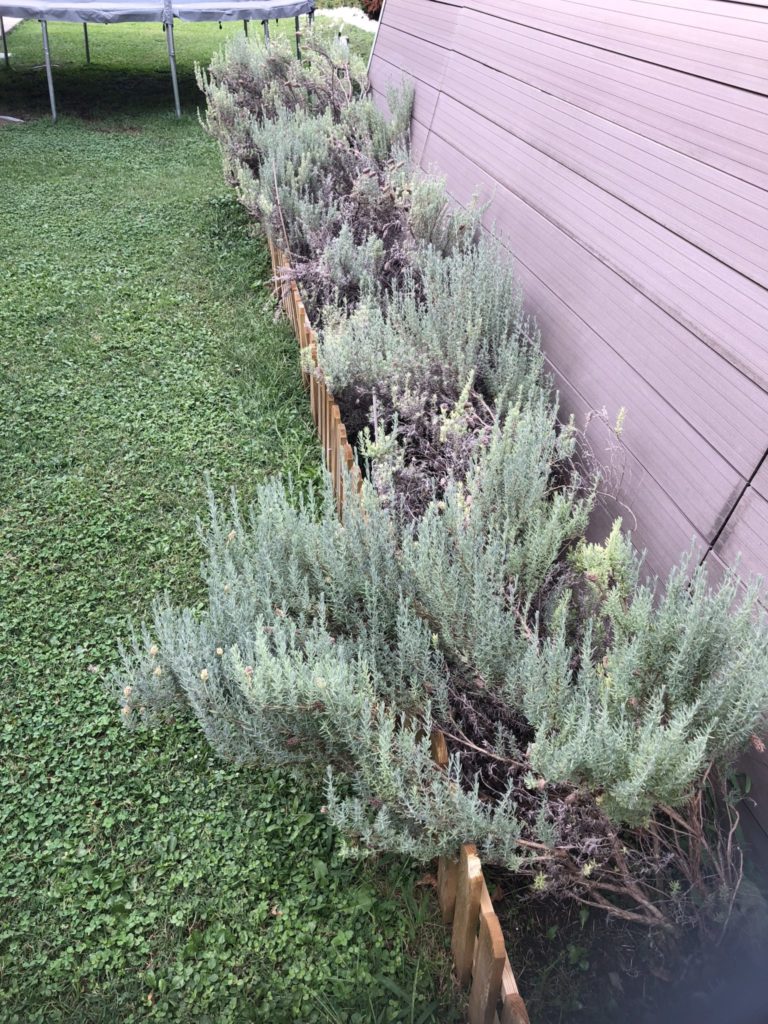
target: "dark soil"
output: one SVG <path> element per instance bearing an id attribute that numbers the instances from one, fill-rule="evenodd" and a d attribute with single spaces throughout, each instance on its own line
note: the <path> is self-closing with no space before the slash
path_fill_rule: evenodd
<path id="1" fill-rule="evenodd" d="M 766 953 L 764 903 L 748 883 L 744 886 L 742 906 L 736 909 L 723 941 L 704 944 L 695 934 L 681 933 L 671 939 L 562 899 L 532 895 L 530 887 L 502 871 L 485 869 L 506 941 L 507 951 L 532 1022 L 536 1024 L 761 1024 L 768 1022 L 768 987 L 765 982 Z"/>
<path id="2" fill-rule="evenodd" d="M 394 472 L 391 492 L 379 495 L 407 524 L 421 518 L 432 500 L 442 498 L 450 481 L 464 481 L 478 446 L 486 446 L 494 421 L 494 415 L 484 396 L 474 389 L 469 391 L 465 400 L 447 368 L 436 365 L 425 371 L 424 380 L 415 380 L 410 376 L 397 384 L 379 386 L 372 390 L 367 387 L 350 386 L 335 396 L 353 448 L 357 451 L 365 429 L 374 437 L 381 432 L 390 433 L 396 425 L 399 445 L 402 451 L 402 466 Z M 446 434 L 444 430 L 447 416 L 455 416 L 455 428 Z M 363 472 L 370 479 L 372 467 L 362 464 Z"/>

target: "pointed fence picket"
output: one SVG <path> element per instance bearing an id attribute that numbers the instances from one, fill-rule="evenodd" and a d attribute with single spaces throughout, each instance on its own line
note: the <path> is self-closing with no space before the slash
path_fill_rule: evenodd
<path id="1" fill-rule="evenodd" d="M 469 987 L 468 1024 L 529 1024 L 529 1018 L 506 952 L 502 930 L 484 878 L 480 859 L 474 844 L 464 844 L 457 859 L 439 857 L 437 889 L 443 921 L 452 925 L 452 950 L 457 977 L 462 985 Z M 323 379 L 317 356 L 317 336 L 310 323 L 298 287 L 292 278 L 289 256 L 269 241 L 276 290 L 299 343 L 303 381 L 309 392 L 311 412 L 322 447 L 324 464 L 331 477 L 340 515 L 343 507 L 345 479 L 357 494 L 362 487 L 362 475 L 348 438 L 339 407 Z M 448 765 L 448 748 L 443 734 L 436 730 L 431 737 L 433 759 L 443 768 Z"/>

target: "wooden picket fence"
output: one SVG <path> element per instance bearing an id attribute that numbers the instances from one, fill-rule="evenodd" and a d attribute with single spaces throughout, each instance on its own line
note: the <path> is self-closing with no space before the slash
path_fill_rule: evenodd
<path id="1" fill-rule="evenodd" d="M 322 446 L 324 463 L 331 476 L 339 510 L 343 508 L 345 479 L 358 491 L 362 485 L 362 476 L 342 420 L 339 407 L 325 383 L 315 372 L 318 366 L 317 351 L 317 335 L 310 323 L 296 283 L 290 279 L 290 266 L 287 256 L 270 242 L 270 250 L 274 277 L 283 307 L 293 327 L 300 349 L 302 373 L 303 380 L 309 391 L 312 415 Z"/>
<path id="2" fill-rule="evenodd" d="M 529 1024 L 529 1018 L 507 955 L 501 926 L 493 905 L 475 845 L 464 844 L 457 859 L 439 857 L 437 887 L 443 922 L 452 925 L 452 950 L 456 974 L 461 986 L 469 987 L 468 1024 Z M 283 308 L 293 327 L 300 348 L 302 376 L 309 393 L 312 414 L 322 446 L 324 463 L 331 476 L 338 507 L 342 511 L 347 484 L 356 494 L 362 486 L 362 477 L 335 399 L 317 372 L 317 336 L 309 321 L 298 287 L 290 275 L 289 256 L 270 242 L 273 275 Z M 448 750 L 445 737 L 437 730 L 432 736 L 432 756 L 442 768 L 448 765 Z"/>

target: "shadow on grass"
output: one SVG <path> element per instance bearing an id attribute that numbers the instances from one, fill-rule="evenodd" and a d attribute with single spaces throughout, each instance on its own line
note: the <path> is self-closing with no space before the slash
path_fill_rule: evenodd
<path id="1" fill-rule="evenodd" d="M 167 67 L 161 70 L 148 68 L 140 73 L 112 67 L 84 66 L 53 67 L 56 101 L 60 119 L 71 117 L 94 122 L 114 118 L 161 115 L 174 116 L 171 76 Z M 9 71 L 0 70 L 0 113 L 27 120 L 51 117 L 45 68 L 25 68 L 18 70 L 12 67 Z M 202 99 L 191 68 L 179 73 L 179 88 L 184 116 L 195 116 Z"/>
<path id="2" fill-rule="evenodd" d="M 117 25 L 89 25 L 89 38 L 92 63 L 86 62 L 82 24 L 49 23 L 49 33 L 55 91 L 59 117 L 98 121 L 107 119 L 164 116 L 174 118 L 173 95 L 165 33 L 160 23 L 136 23 Z M 10 68 L 6 68 L 0 56 L 0 114 L 29 119 L 50 118 L 50 111 L 40 25 L 31 20 L 13 29 L 8 38 L 11 60 Z M 194 76 L 195 63 L 208 64 L 212 54 L 234 35 L 243 31 L 241 23 L 229 22 L 219 29 L 217 23 L 179 24 L 175 27 L 177 65 L 182 109 L 185 117 L 194 117 L 203 101 Z M 289 34 L 288 23 L 282 20 L 272 34 Z M 258 46 L 258 35 L 252 27 L 251 33 Z"/>

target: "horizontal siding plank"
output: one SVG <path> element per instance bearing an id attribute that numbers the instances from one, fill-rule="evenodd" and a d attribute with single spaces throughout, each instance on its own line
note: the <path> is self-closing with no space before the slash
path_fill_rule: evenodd
<path id="1" fill-rule="evenodd" d="M 678 21 L 668 21 L 645 14 L 637 3 L 630 12 L 628 3 L 598 4 L 573 0 L 548 0 L 547 5 L 523 0 L 473 0 L 471 7 L 504 20 L 516 21 L 542 31 L 566 37 L 592 47 L 604 49 L 761 94 L 768 94 L 768 28 L 763 19 L 730 19 L 728 32 L 723 27 L 721 14 L 678 9 Z"/>
<path id="2" fill-rule="evenodd" d="M 701 31 L 709 33 L 707 40 L 720 33 L 728 38 L 720 44 L 727 49 L 735 44 L 726 41 L 732 36 L 735 40 L 760 38 L 768 38 L 764 14 L 746 7 L 724 6 L 729 0 L 636 0 L 548 0 L 547 7 L 579 14 L 587 19 L 617 18 L 616 24 L 635 25 L 656 33 L 672 32 L 681 27 L 690 33 Z M 510 8 L 506 0 L 490 0 L 489 6 L 502 10 Z M 484 6 L 482 1 L 469 0 L 464 6 Z"/>
<path id="3" fill-rule="evenodd" d="M 441 95 L 424 158 L 444 170 L 461 157 L 482 159 L 482 168 L 473 162 L 477 174 L 489 176 L 490 220 L 508 222 L 513 252 L 602 339 L 601 351 L 611 349 L 614 372 L 626 375 L 631 369 L 667 403 L 674 405 L 699 434 L 709 439 L 743 477 L 749 475 L 763 451 L 768 430 L 768 400 L 765 393 L 623 279 L 550 220 L 517 195 L 517 166 L 507 147 L 505 133 L 470 114 L 468 123 L 457 104 Z M 545 347 L 560 343 L 567 359 L 568 336 L 556 339 L 544 332 Z M 592 400 L 602 406 L 602 399 L 592 391 Z M 504 187 L 504 196 L 493 193 Z M 434 155 L 440 139 L 439 158 Z"/>
<path id="4" fill-rule="evenodd" d="M 755 9 L 755 0 L 576 0 L 580 4 L 599 9 L 609 8 L 628 11 L 642 18 L 649 17 L 656 21 L 664 21 L 689 23 L 691 17 L 705 18 L 710 29 L 716 30 L 718 25 L 727 33 L 741 36 L 750 32 L 751 25 L 764 23 L 765 15 Z M 741 8 L 737 6 L 740 2 L 744 4 Z M 733 4 L 725 8 L 723 4 Z"/>
<path id="5" fill-rule="evenodd" d="M 455 29 L 463 10 L 463 4 L 459 3 L 455 5 L 439 0 L 387 0 L 381 27 L 392 26 L 402 31 L 409 33 L 420 39 L 429 39 L 433 44 L 448 49 L 452 48 Z"/>
<path id="6" fill-rule="evenodd" d="M 377 60 L 373 64 L 371 71 L 375 75 L 378 62 L 382 60 L 393 66 L 397 67 L 415 79 L 426 84 L 430 88 L 440 88 L 452 51 L 436 45 L 428 40 L 413 36 L 396 28 L 384 25 L 380 29 L 376 47 Z"/>
<path id="7" fill-rule="evenodd" d="M 758 469 L 752 481 L 752 486 L 762 497 L 768 501 L 768 457 L 765 457 Z M 768 437 L 766 441 L 768 446 Z"/>
<path id="8" fill-rule="evenodd" d="M 461 104 L 446 111 L 445 118 L 455 119 L 457 134 L 484 135 L 493 124 L 494 146 L 501 145 L 510 170 L 505 184 L 583 243 L 589 249 L 758 384 L 768 390 L 768 334 L 764 326 L 768 319 L 768 291 L 669 231 L 527 142 L 524 116 L 507 89 L 508 78 L 490 69 L 478 67 L 463 57 L 455 57 L 444 85 L 445 95 Z M 488 121 L 482 113 L 493 95 L 501 101 L 493 109 L 493 121 Z"/>
<path id="9" fill-rule="evenodd" d="M 620 54 L 589 48 L 563 37 L 551 36 L 515 22 L 506 22 L 475 11 L 463 21 L 460 36 L 462 54 L 598 115 L 764 189 L 768 187 L 768 98 L 637 61 Z"/>
<path id="10" fill-rule="evenodd" d="M 758 283 L 768 288 L 768 204 L 764 191 L 662 145 L 506 75 L 471 64 L 479 81 L 491 75 L 500 93 L 496 104 L 488 109 L 488 116 L 503 119 L 514 133 L 616 197 Z M 446 79 L 454 89 L 459 87 L 458 70 L 448 72 Z"/>
<path id="11" fill-rule="evenodd" d="M 630 451 L 680 508 L 685 508 L 692 524 L 704 538 L 712 536 L 743 484 L 742 478 L 704 438 L 595 331 L 595 316 L 609 336 L 633 329 L 638 317 L 638 305 L 631 299 L 626 309 L 606 295 L 610 277 L 620 280 L 606 268 L 601 280 L 585 280 L 585 272 L 601 265 L 587 257 L 583 249 L 441 137 L 433 125 L 422 163 L 439 168 L 446 174 L 449 188 L 457 201 L 466 203 L 479 187 L 482 197 L 496 200 L 487 218 L 489 227 L 498 231 L 517 255 L 517 267 L 529 306 L 541 325 L 545 351 L 554 365 L 572 384 L 591 409 L 606 408 L 609 421 L 614 422 L 622 406 L 628 411 L 622 439 Z M 625 325 L 606 323 L 600 311 L 615 312 Z"/>

